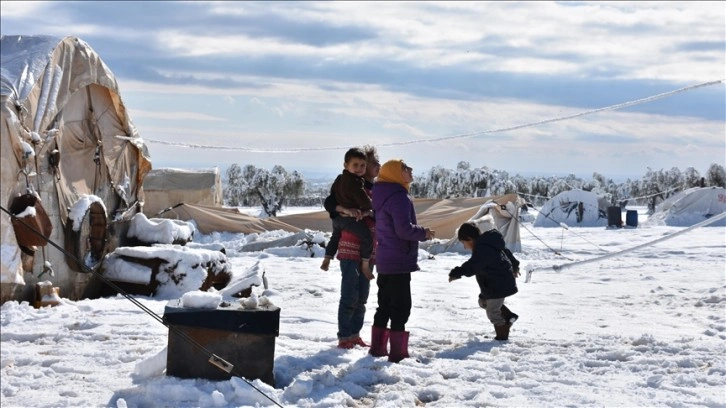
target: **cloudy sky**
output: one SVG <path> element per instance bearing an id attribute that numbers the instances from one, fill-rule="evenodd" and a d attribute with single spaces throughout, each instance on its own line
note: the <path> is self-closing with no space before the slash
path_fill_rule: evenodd
<path id="1" fill-rule="evenodd" d="M 309 177 L 338 174 L 346 148 L 365 143 L 378 144 L 382 159 L 404 157 L 419 173 L 437 165 L 453 169 L 459 161 L 525 175 L 573 173 L 589 177 L 595 170 L 609 177 L 640 176 L 648 169 L 694 168 L 703 174 L 711 163 L 726 165 L 726 101 L 724 81 L 726 74 L 726 9 L 723 2 L 198 2 L 1 2 L 1 34 L 40 34 L 78 37 L 89 43 L 117 76 L 123 100 L 142 137 L 147 141 L 154 167 L 207 168 L 217 166 L 222 172 L 232 163 L 270 168 L 277 163 Z M 654 101 L 582 115 L 578 114 L 683 89 L 688 89 Z"/>

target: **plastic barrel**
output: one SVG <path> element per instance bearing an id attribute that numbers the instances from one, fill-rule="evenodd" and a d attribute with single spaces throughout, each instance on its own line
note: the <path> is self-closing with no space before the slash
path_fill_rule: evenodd
<path id="1" fill-rule="evenodd" d="M 619 228 L 622 227 L 622 212 L 620 206 L 611 206 L 607 208 L 608 222 L 608 227 L 615 227 Z"/>
<path id="2" fill-rule="evenodd" d="M 626 225 L 632 227 L 637 227 L 638 225 L 638 214 L 636 210 L 627 210 L 626 213 Z"/>

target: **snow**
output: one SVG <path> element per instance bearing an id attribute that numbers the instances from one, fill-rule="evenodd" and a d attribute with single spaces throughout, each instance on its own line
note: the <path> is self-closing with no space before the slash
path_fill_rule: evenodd
<path id="1" fill-rule="evenodd" d="M 30 205 L 24 208 L 24 210 L 18 214 L 14 215 L 18 218 L 32 217 L 35 217 L 37 213 L 35 207 Z"/>
<path id="2" fill-rule="evenodd" d="M 97 196 L 93 195 L 81 195 L 77 201 L 72 206 L 69 212 L 69 217 L 72 222 L 73 231 L 79 231 L 81 227 L 84 218 L 90 207 L 94 202 L 100 204 L 103 208 L 105 215 L 106 209 L 103 200 Z"/>
<path id="3" fill-rule="evenodd" d="M 197 291 L 191 291 L 183 294 L 181 298 L 181 303 L 184 308 L 213 309 L 217 309 L 222 301 L 222 295 L 215 293 L 196 290 Z"/>
<path id="4" fill-rule="evenodd" d="M 588 259 L 642 245 L 684 230 L 680 227 L 647 224 L 644 211 L 639 211 L 639 228 L 608 229 L 604 227 L 537 228 L 526 222 L 522 229 L 522 270 L 536 269 L 529 284 L 519 278 L 519 293 L 507 299 L 508 306 L 521 317 L 513 326 L 509 342 L 497 342 L 483 310 L 477 306 L 478 289 L 473 277 L 447 283 L 448 271 L 468 258 L 464 253 L 448 252 L 431 255 L 421 250 L 420 270 L 412 275 L 413 310 L 408 323 L 411 357 L 397 364 L 369 356 L 366 348 L 336 349 L 337 315 L 340 275 L 335 263 L 327 273 L 319 269 L 320 256 L 302 255 L 296 246 L 272 248 L 254 252 L 238 251 L 248 238 L 240 234 L 214 234 L 194 237 L 203 244 L 220 244 L 226 248 L 229 267 L 238 276 L 266 274 L 270 288 L 252 287 L 257 303 L 270 302 L 281 308 L 280 331 L 275 343 L 274 388 L 258 380 L 245 380 L 235 377 L 227 381 L 167 377 L 165 373 L 168 329 L 123 296 L 77 301 L 61 299 L 59 306 L 36 309 L 29 304 L 10 301 L 1 306 L 0 390 L 3 406 L 229 407 L 274 405 L 263 393 L 283 406 L 323 407 L 346 406 L 414 407 L 420 405 L 450 407 L 481 406 L 689 406 L 726 407 L 726 227 L 698 228 L 624 255 L 558 271 L 544 270 L 553 265 Z M 197 293 L 196 289 L 179 294 L 197 307 L 211 307 L 225 292 Z M 171 298 L 137 296 L 136 300 L 160 317 Z M 368 341 L 378 290 L 372 283 L 362 336 Z M 279 239 L 290 234 L 277 231 L 268 234 Z"/>
<path id="5" fill-rule="evenodd" d="M 191 240 L 195 229 L 192 223 L 179 220 L 154 218 L 149 219 L 142 213 L 136 213 L 131 220 L 127 236 L 130 238 L 134 237 L 144 242 L 155 243 L 171 244 L 178 241 L 186 242 Z"/>
<path id="6" fill-rule="evenodd" d="M 151 247 L 142 246 L 130 247 L 120 247 L 106 256 L 104 263 L 104 276 L 109 280 L 147 285 L 151 282 L 152 274 L 151 267 L 132 261 L 132 259 L 153 260 L 159 260 L 160 264 L 156 279 L 160 283 L 155 292 L 157 296 L 169 298 L 181 296 L 187 292 L 199 289 L 210 273 L 216 274 L 227 273 L 229 268 L 227 256 L 223 252 L 199 248 L 189 248 L 178 245 L 171 245 L 159 244 Z"/>

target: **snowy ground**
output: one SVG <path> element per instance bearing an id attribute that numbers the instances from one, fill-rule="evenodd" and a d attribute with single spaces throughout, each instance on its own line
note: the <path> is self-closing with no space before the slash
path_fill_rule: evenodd
<path id="1" fill-rule="evenodd" d="M 530 284 L 519 279 L 520 292 L 506 302 L 521 318 L 513 327 L 509 342 L 493 341 L 493 330 L 475 301 L 478 290 L 473 277 L 447 283 L 447 272 L 467 258 L 462 254 L 437 254 L 431 260 L 422 252 L 419 271 L 412 276 L 413 309 L 409 324 L 411 357 L 396 365 L 368 355 L 366 349 L 343 350 L 335 348 L 339 273 L 336 263 L 328 273 L 319 269 L 321 250 L 312 259 L 301 247 L 273 248 L 260 253 L 241 253 L 235 250 L 249 238 L 242 235 L 218 234 L 200 237 L 194 241 L 225 243 L 233 270 L 245 271 L 259 261 L 270 281 L 270 290 L 255 289 L 281 308 L 280 335 L 275 342 L 275 388 L 256 380 L 251 383 L 282 406 L 576 406 L 693 406 L 726 407 L 726 230 L 722 227 L 699 228 L 672 239 L 621 256 L 556 272 L 551 269 L 534 271 Z M 72 302 L 64 299 L 60 306 L 37 309 L 15 302 L 6 302 L 1 309 L 1 395 L 3 407 L 102 407 L 273 406 L 272 402 L 237 377 L 229 381 L 181 380 L 163 374 L 168 329 L 121 296 L 112 298 Z M 522 228 L 522 267 L 549 267 L 592 258 L 661 238 L 684 228 L 645 225 L 643 216 L 636 229 L 574 228 Z M 372 286 L 363 337 L 368 338 L 375 304 L 376 284 Z M 168 299 L 139 298 L 140 302 L 161 316 Z M 555 255 L 545 244 L 563 255 Z M 286 235 L 275 231 L 270 236 Z"/>

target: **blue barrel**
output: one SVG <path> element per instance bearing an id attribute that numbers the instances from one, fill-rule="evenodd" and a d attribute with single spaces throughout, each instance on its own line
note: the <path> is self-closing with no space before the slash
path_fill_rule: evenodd
<path id="1" fill-rule="evenodd" d="M 627 210 L 626 213 L 626 225 L 632 227 L 637 227 L 638 223 L 638 214 L 636 210 Z"/>

